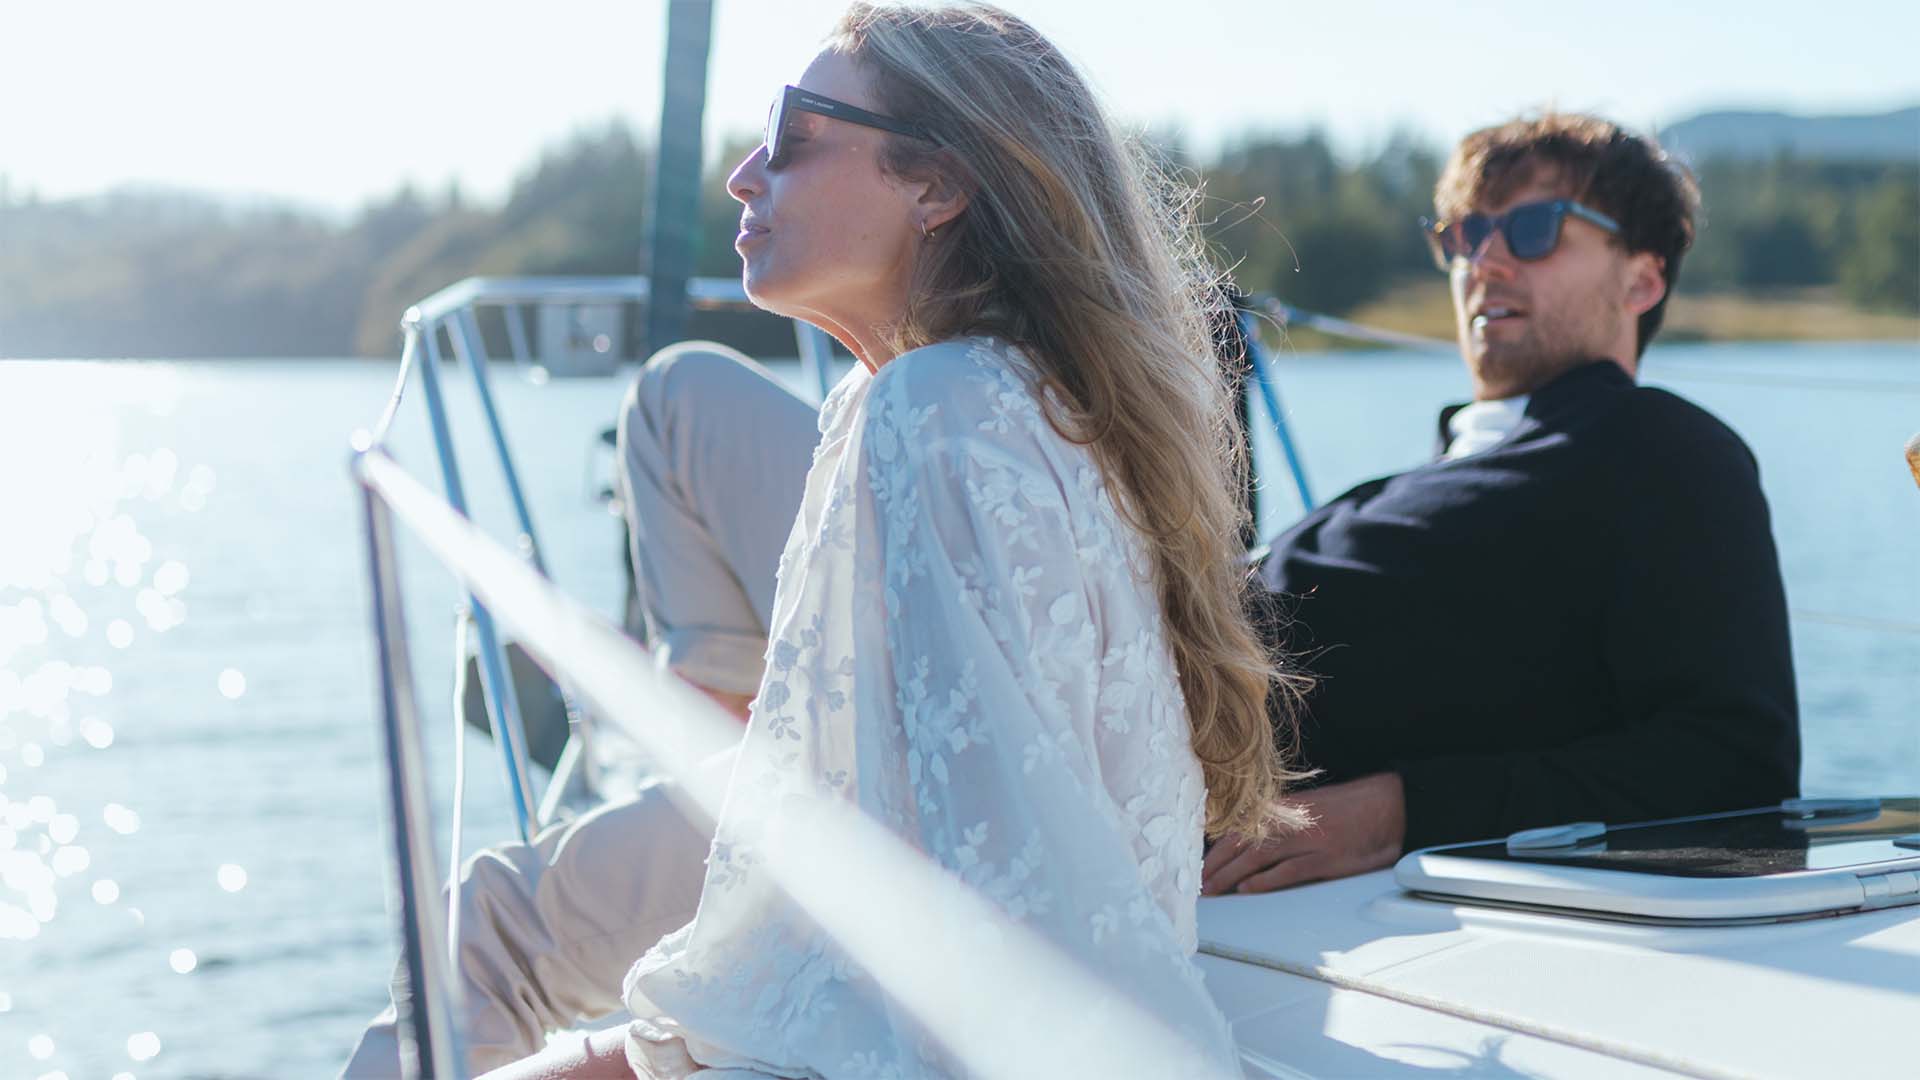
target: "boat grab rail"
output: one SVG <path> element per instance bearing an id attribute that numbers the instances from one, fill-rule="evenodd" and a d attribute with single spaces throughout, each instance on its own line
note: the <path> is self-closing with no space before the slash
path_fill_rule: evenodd
<path id="1" fill-rule="evenodd" d="M 425 327 L 442 326 L 486 306 L 502 309 L 511 359 L 523 365 L 531 361 L 523 307 L 537 305 L 596 305 L 649 302 L 650 280 L 642 275 L 619 276 L 562 276 L 470 277 L 443 288 L 407 309 L 401 324 L 417 323 Z M 695 311 L 758 312 L 738 278 L 695 277 L 687 282 L 687 301 Z M 809 387 L 822 399 L 831 386 L 831 344 L 823 330 L 795 320 L 796 343 Z"/>
<path id="2" fill-rule="evenodd" d="M 466 1076 L 457 1022 L 459 985 L 449 977 L 449 949 L 437 904 L 430 807 L 426 798 L 423 731 L 414 701 L 395 545 L 395 525 L 402 526 L 557 679 L 572 685 L 599 714 L 630 732 L 673 783 L 667 789 L 692 821 L 717 822 L 740 733 L 737 719 L 685 682 L 657 668 L 645 648 L 560 589 L 375 447 L 353 457 L 352 472 L 361 493 L 372 582 L 389 801 L 407 981 L 395 1000 L 415 1075 Z M 971 1074 L 1034 1078 L 1066 1075 L 1191 1076 L 1200 1051 L 1162 1019 L 1104 985 L 1032 928 L 1016 920 L 852 804 L 826 798 L 783 806 L 778 837 L 762 849 L 764 873 Z M 979 934 L 926 934 L 927 922 L 979 927 Z"/>
<path id="3" fill-rule="evenodd" d="M 464 515 L 467 501 L 440 382 L 441 340 L 444 336 L 471 379 L 514 516 L 515 544 L 540 573 L 548 573 L 543 552 L 491 389 L 488 352 L 476 313 L 485 306 L 502 309 L 512 359 L 522 366 L 532 362 L 523 308 L 530 305 L 644 303 L 651 293 L 645 276 L 569 277 L 469 277 L 436 292 L 406 310 L 401 322 L 404 344 L 395 386 L 372 434 L 360 439 L 366 447 L 384 446 L 410 381 L 417 371 L 425 396 L 436 456 L 448 501 Z M 569 744 L 544 799 L 536 804 L 526 746 L 527 736 L 504 645 L 486 609 L 470 601 L 464 617 L 471 619 L 483 699 L 500 754 L 516 829 L 524 842 L 539 824 L 552 820 L 589 758 L 578 741 L 585 738 L 585 726 L 570 723 Z M 689 302 L 699 310 L 755 310 L 738 279 L 696 278 L 687 283 Z M 822 398 L 831 383 L 831 348 L 821 330 L 796 320 L 794 324 L 802 365 Z M 569 721 L 579 719 L 569 688 L 562 684 L 558 690 Z"/>

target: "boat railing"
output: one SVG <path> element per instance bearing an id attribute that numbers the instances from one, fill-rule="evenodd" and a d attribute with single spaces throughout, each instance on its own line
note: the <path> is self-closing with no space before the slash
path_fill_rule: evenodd
<path id="1" fill-rule="evenodd" d="M 356 453 L 351 466 L 360 491 L 373 600 L 389 808 L 405 980 L 395 991 L 404 1066 L 412 1076 L 467 1076 L 461 1042 L 457 942 L 438 908 L 433 817 L 427 796 L 424 735 L 414 696 L 396 549 L 397 526 L 403 528 L 558 681 L 571 687 L 602 717 L 628 731 L 655 762 L 684 814 L 711 827 L 719 818 L 730 768 L 723 767 L 741 737 L 738 721 L 689 685 L 655 667 L 643 646 L 560 590 L 519 553 L 499 544 L 376 447 Z M 788 827 L 761 852 L 766 876 L 971 1074 L 1005 1076 L 1189 1076 L 1195 1048 L 1163 1019 L 1112 993 L 1062 951 L 850 804 L 825 799 L 783 810 Z M 960 935 L 925 933 L 926 922 L 979 927 L 980 933 Z"/>
<path id="2" fill-rule="evenodd" d="M 457 350 L 464 345 L 453 333 L 465 323 L 467 345 L 480 350 L 485 342 L 473 324 L 481 310 L 498 309 L 502 319 L 510 359 L 524 367 L 539 360 L 531 346 L 527 317 L 528 309 L 633 303 L 643 305 L 651 299 L 648 277 L 632 276 L 555 276 L 469 277 L 438 291 L 410 308 L 402 323 L 417 319 L 424 328 L 444 327 Z M 738 278 L 693 278 L 687 284 L 687 302 L 694 311 L 756 311 Z M 795 321 L 794 327 L 799 358 L 808 387 L 823 396 L 831 381 L 831 340 L 818 328 Z"/>
<path id="3" fill-rule="evenodd" d="M 497 310 L 504 325 L 509 358 L 522 367 L 537 362 L 527 330 L 527 309 L 648 302 L 650 285 L 644 276 L 601 277 L 472 277 L 448 286 L 409 308 L 402 319 L 403 345 L 399 375 L 388 404 L 367 445 L 382 444 L 416 370 L 423 392 L 445 497 L 458 513 L 467 514 L 468 501 L 440 379 L 443 336 L 470 378 L 506 490 L 517 532 L 512 542 L 537 571 L 547 574 L 547 565 L 491 388 L 490 357 L 480 322 L 481 311 Z M 528 758 L 526 728 L 505 645 L 486 607 L 470 598 L 459 619 L 471 625 L 483 700 L 500 755 L 516 828 L 523 841 L 558 813 L 562 800 L 575 785 L 587 756 L 585 733 L 568 686 L 559 687 L 571 730 L 544 799 L 536 804 Z M 794 325 L 801 366 L 808 381 L 822 397 L 831 381 L 830 343 L 819 329 L 796 321 Z M 738 279 L 695 278 L 687 284 L 689 303 L 696 310 L 754 311 Z"/>

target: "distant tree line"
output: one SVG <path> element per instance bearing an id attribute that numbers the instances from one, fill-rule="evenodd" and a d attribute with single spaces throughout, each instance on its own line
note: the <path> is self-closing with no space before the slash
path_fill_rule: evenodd
<path id="1" fill-rule="evenodd" d="M 236 209 L 190 195 L 127 193 L 65 203 L 23 200 L 0 185 L 0 357 L 391 356 L 397 347 L 397 320 L 407 304 L 473 274 L 608 274 L 641 272 L 651 150 L 622 124 L 579 133 L 544 153 L 496 208 L 470 205 L 455 190 L 429 196 L 408 187 L 340 222 L 289 209 Z M 1175 137 L 1161 140 L 1168 157 L 1202 181 L 1209 241 L 1243 287 L 1312 310 L 1343 313 L 1434 271 L 1413 222 L 1429 208 L 1441 153 L 1409 137 L 1394 138 L 1362 160 L 1342 159 L 1320 133 L 1301 136 L 1247 135 L 1202 162 L 1184 153 Z M 1705 222 L 1683 272 L 1687 291 L 1763 292 L 1826 286 L 1860 307 L 1920 315 L 1920 162 L 1846 162 L 1779 157 L 1770 161 L 1708 160 L 1697 168 L 1706 199 Z M 724 194 L 722 172 L 708 178 L 695 271 L 719 277 L 738 273 L 731 243 L 739 208 Z M 730 162 L 747 150 L 741 144 L 721 159 Z"/>

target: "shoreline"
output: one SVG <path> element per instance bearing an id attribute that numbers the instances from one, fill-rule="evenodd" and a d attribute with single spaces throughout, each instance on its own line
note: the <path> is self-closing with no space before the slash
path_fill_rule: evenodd
<path id="1" fill-rule="evenodd" d="M 1920 347 L 1920 316 L 1863 310 L 1839 300 L 1833 289 L 1824 287 L 1765 293 L 1688 293 L 1682 283 L 1669 307 L 1658 340 L 1661 344 L 1751 342 L 1905 342 Z M 1406 283 L 1340 317 L 1360 324 L 1450 341 L 1455 334 L 1448 285 L 1438 279 Z M 1302 327 L 1288 328 L 1285 345 L 1295 352 L 1376 348 Z"/>

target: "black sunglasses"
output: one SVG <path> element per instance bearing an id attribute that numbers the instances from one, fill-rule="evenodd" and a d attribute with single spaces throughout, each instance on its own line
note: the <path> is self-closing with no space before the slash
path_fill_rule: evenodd
<path id="1" fill-rule="evenodd" d="M 1534 261 L 1550 255 L 1559 242 L 1563 218 L 1570 216 L 1586 221 L 1612 234 L 1621 233 L 1621 226 L 1610 217 L 1569 198 L 1517 205 L 1501 215 L 1470 214 L 1459 221 L 1420 219 L 1422 230 L 1440 269 L 1447 270 L 1455 259 L 1470 259 L 1497 230 L 1503 234 L 1508 248 L 1516 259 Z"/>
<path id="2" fill-rule="evenodd" d="M 789 119 L 796 112 L 807 112 L 936 143 L 932 136 L 919 126 L 877 114 L 853 105 L 788 85 L 770 110 L 764 140 L 767 153 L 767 168 L 777 170 L 788 162 L 790 148 L 787 144 L 786 130 Z"/>

